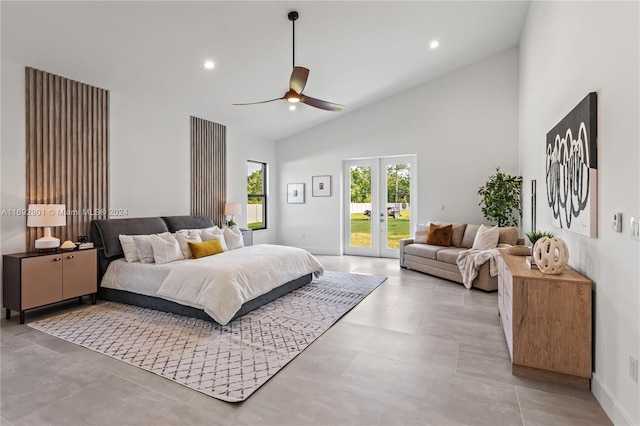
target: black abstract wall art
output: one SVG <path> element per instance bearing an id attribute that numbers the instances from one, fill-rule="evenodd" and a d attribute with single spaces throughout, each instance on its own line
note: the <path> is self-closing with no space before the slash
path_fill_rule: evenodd
<path id="1" fill-rule="evenodd" d="M 578 105 L 546 135 L 546 179 L 547 199 L 551 215 L 551 225 L 589 237 L 597 237 L 597 93 L 592 91 Z"/>

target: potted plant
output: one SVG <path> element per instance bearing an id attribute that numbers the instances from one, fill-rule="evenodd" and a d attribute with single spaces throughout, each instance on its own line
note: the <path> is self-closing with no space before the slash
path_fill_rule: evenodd
<path id="1" fill-rule="evenodd" d="M 545 231 L 543 232 L 535 230 L 533 230 L 525 234 L 532 244 L 532 246 L 535 246 L 535 244 L 539 239 L 543 237 L 554 238 L 555 236 L 556 235 L 551 232 Z"/>
<path id="2" fill-rule="evenodd" d="M 500 172 L 500 168 L 496 168 L 496 174 L 489 177 L 486 183 L 479 189 L 478 194 L 483 197 L 479 204 L 482 208 L 482 212 L 485 218 L 492 222 L 497 222 L 499 226 L 517 226 L 519 217 L 522 215 L 521 204 L 521 198 L 522 176 L 514 176 Z"/>

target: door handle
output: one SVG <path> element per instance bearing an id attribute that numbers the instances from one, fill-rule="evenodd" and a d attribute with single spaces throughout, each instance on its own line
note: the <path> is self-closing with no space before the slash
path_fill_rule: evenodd
<path id="1" fill-rule="evenodd" d="M 54 258 L 53 261 L 56 262 L 61 260 L 61 258 Z"/>
<path id="2" fill-rule="evenodd" d="M 71 259 L 75 258 L 74 257 L 73 255 L 70 255 L 66 258 Z"/>

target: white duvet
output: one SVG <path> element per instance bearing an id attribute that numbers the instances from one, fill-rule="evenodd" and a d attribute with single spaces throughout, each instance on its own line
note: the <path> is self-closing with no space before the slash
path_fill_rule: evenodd
<path id="1" fill-rule="evenodd" d="M 323 268 L 316 258 L 305 250 L 297 248 L 263 244 L 225 252 L 217 255 L 191 260 L 187 263 L 176 264 L 163 281 L 157 293 L 160 297 L 186 305 L 202 309 L 217 322 L 224 325 L 229 322 L 244 303 L 270 291 L 276 287 L 313 272 L 317 278 L 323 274 Z"/>

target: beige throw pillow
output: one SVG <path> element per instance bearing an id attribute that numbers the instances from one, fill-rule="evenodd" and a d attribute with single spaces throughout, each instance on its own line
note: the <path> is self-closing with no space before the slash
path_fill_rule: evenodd
<path id="1" fill-rule="evenodd" d="M 496 248 L 498 243 L 499 237 L 499 230 L 497 226 L 489 227 L 484 225 L 480 225 L 480 226 L 474 240 L 473 244 L 472 249 L 479 250 L 486 250 Z"/>
<path id="2" fill-rule="evenodd" d="M 467 225 L 465 224 L 452 224 L 451 246 L 458 247 L 462 247 L 462 242 Z"/>
<path id="3" fill-rule="evenodd" d="M 503 244 L 516 245 L 518 240 L 518 228 L 510 226 L 512 227 L 499 227 L 499 244 Z"/>
<path id="4" fill-rule="evenodd" d="M 128 235 L 122 235 L 122 234 L 118 236 L 122 247 L 126 262 L 130 263 L 133 262 L 139 262 L 140 260 L 134 240 L 132 236 Z"/>
<path id="5" fill-rule="evenodd" d="M 467 224 L 465 229 L 463 238 L 460 247 L 466 248 L 470 248 L 472 247 L 478 230 L 481 225 L 473 224 Z"/>
<path id="6" fill-rule="evenodd" d="M 417 243 L 426 244 L 427 242 L 429 232 L 430 222 L 426 224 L 420 224 L 416 225 L 416 230 L 414 238 L 414 243 Z"/>

